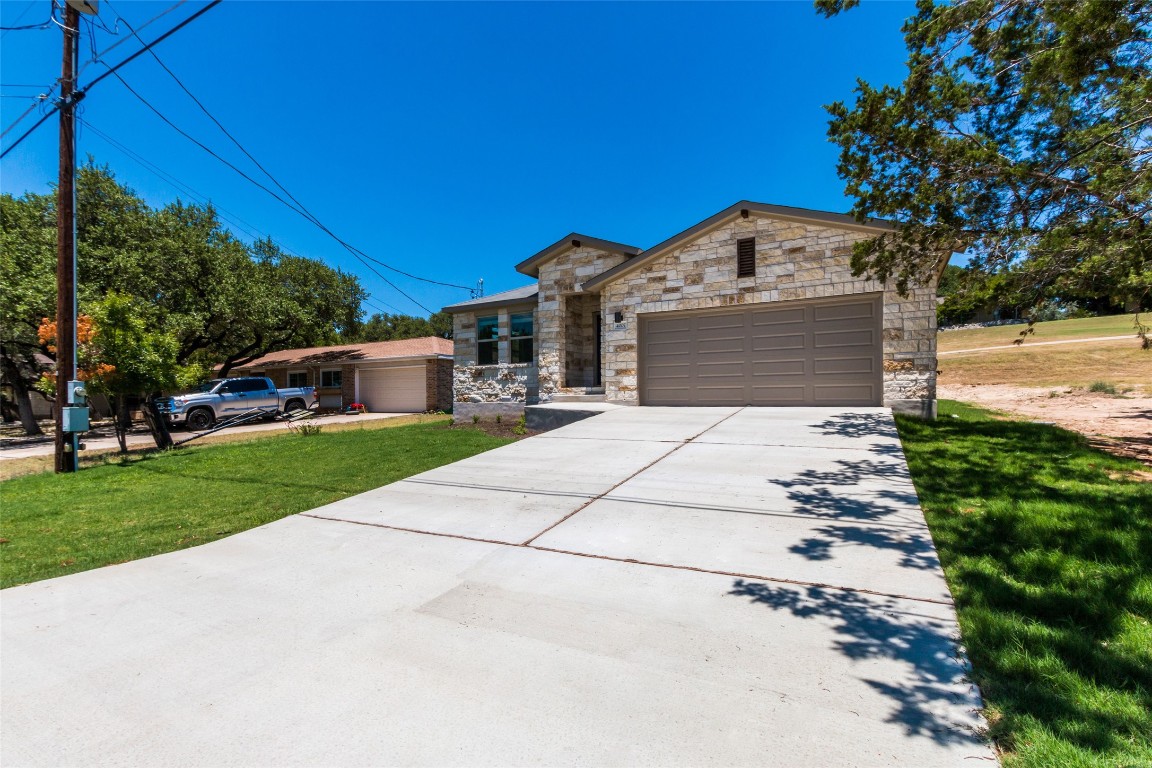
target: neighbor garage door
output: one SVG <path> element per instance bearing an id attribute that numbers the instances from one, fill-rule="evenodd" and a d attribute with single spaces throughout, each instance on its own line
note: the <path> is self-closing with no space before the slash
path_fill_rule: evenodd
<path id="1" fill-rule="evenodd" d="M 640 396 L 642 405 L 880 406 L 882 391 L 881 297 L 880 293 L 823 300 L 758 304 L 734 309 L 644 314 L 640 316 Z"/>
<path id="2" fill-rule="evenodd" d="M 425 369 L 424 365 L 370 369 L 359 369 L 359 400 L 369 412 L 423 412 L 427 405 Z"/>

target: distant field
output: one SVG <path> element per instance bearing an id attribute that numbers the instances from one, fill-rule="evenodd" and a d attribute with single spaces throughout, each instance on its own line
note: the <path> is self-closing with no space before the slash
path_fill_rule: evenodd
<path id="1" fill-rule="evenodd" d="M 1011 347 L 1006 349 L 939 357 L 938 363 L 940 385 L 971 385 L 1006 384 L 1027 387 L 1086 387 L 1095 382 L 1104 381 L 1118 386 L 1139 388 L 1152 393 L 1152 351 L 1143 351 L 1136 342 L 1088 342 L 1083 344 Z"/>
<path id="2" fill-rule="evenodd" d="M 1027 338 L 1024 343 L 1043 341 L 1058 341 L 1072 339 L 1127 335 L 1135 337 L 1134 314 L 1043 322 L 1035 324 L 1035 333 Z M 1025 327 L 1024 325 L 1010 325 L 967 330 L 945 331 L 938 335 L 938 351 L 945 351 L 1011 344 Z M 1152 313 L 1146 313 L 1140 318 L 1147 324 L 1152 322 Z"/>

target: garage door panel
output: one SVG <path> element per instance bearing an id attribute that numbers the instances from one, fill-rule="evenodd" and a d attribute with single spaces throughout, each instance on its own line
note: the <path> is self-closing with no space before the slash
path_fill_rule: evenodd
<path id="1" fill-rule="evenodd" d="M 795 405 L 803 404 L 809 401 L 807 389 L 804 385 L 754 385 L 752 388 L 757 404 L 766 405 Z"/>
<path id="2" fill-rule="evenodd" d="M 770 350 L 789 350 L 804 349 L 806 345 L 806 335 L 801 333 L 783 334 L 776 336 L 752 336 L 752 348 L 754 352 Z"/>
<path id="3" fill-rule="evenodd" d="M 409 366 L 374 369 L 360 369 L 359 374 L 359 399 L 369 412 L 423 412 L 427 406 L 426 372 L 424 366 Z"/>
<path id="4" fill-rule="evenodd" d="M 775 361 L 766 360 L 754 361 L 752 365 L 752 373 L 754 377 L 763 376 L 805 375 L 805 359 L 785 359 Z"/>
<path id="5" fill-rule="evenodd" d="M 880 330 L 881 304 L 879 294 L 784 303 L 788 306 L 754 306 L 699 313 L 688 312 L 676 317 L 641 317 L 641 402 L 653 405 L 879 405 L 882 398 L 882 344 Z M 675 361 L 675 367 L 657 365 Z"/>
<path id="6" fill-rule="evenodd" d="M 857 331 L 817 332 L 813 334 L 813 347 L 818 348 L 859 347 L 863 346 L 870 347 L 875 346 L 875 334 L 870 330 L 859 330 Z"/>
<path id="7" fill-rule="evenodd" d="M 869 385 L 859 384 L 840 384 L 828 385 L 818 384 L 813 387 L 814 401 L 819 404 L 838 405 L 854 403 L 860 400 L 870 399 L 875 396 L 875 388 Z"/>
<path id="8" fill-rule="evenodd" d="M 856 319 L 869 319 L 875 317 L 875 302 L 868 301 L 847 303 L 816 305 L 812 307 L 813 313 L 813 320 L 817 322 Z"/>
<path id="9" fill-rule="evenodd" d="M 801 306 L 797 308 L 769 310 L 752 310 L 752 325 L 757 326 L 777 325 L 791 323 L 802 324 L 806 322 L 805 311 Z"/>
<path id="10" fill-rule="evenodd" d="M 813 361 L 813 372 L 818 375 L 823 374 L 870 374 L 876 371 L 875 360 L 869 356 L 861 356 L 859 357 L 818 358 Z"/>

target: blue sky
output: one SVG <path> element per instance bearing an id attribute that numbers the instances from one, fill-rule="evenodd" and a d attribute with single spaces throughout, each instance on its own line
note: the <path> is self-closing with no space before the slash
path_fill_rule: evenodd
<path id="1" fill-rule="evenodd" d="M 903 81 L 905 51 L 899 29 L 912 3 L 874 1 L 830 21 L 816 14 L 810 2 L 609 3 L 269 2 L 227 0 L 157 47 L 159 56 L 245 147 L 326 225 L 345 240 L 398 269 L 469 287 L 482 277 L 488 294 L 530 282 L 512 266 L 572 231 L 646 248 L 741 199 L 834 211 L 850 207 L 835 171 L 837 151 L 827 140 L 825 104 L 850 98 L 857 77 L 875 84 Z M 82 105 L 82 119 L 213 202 L 240 225 L 227 226 L 248 241 L 242 228 L 271 236 L 292 252 L 317 258 L 358 275 L 372 296 L 366 310 L 426 314 L 374 275 L 329 237 L 181 137 L 110 76 L 94 88 Z M 0 120 L 5 128 L 27 108 L 32 97 L 59 77 L 61 33 L 53 29 L 5 32 L 0 44 Z M 119 71 L 127 82 L 176 124 L 253 176 L 261 175 L 146 53 Z M 2 161 L 0 190 L 47 192 L 56 175 L 57 123 L 51 120 Z M 190 198 L 81 125 L 80 153 L 93 155 L 153 205 Z M 129 35 L 118 15 L 137 28 L 172 4 L 102 0 L 100 18 L 107 29 L 82 39 L 83 63 Z M 423 284 L 377 268 L 430 310 L 468 298 L 467 292 Z M 32 24 L 47 19 L 50 0 L 0 0 L 0 25 Z M 150 41 L 201 6 L 189 0 L 140 33 Z M 141 46 L 131 38 L 103 58 L 110 65 Z M 94 61 L 81 72 L 82 86 L 107 68 Z M 30 116 L 5 141 L 32 124 Z"/>

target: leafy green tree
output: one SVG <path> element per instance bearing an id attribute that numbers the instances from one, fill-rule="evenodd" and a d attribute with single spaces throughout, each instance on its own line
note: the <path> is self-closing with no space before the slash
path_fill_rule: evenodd
<path id="1" fill-rule="evenodd" d="M 130 409 L 136 402 L 149 400 L 163 390 L 180 388 L 198 382 L 207 372 L 196 366 L 180 366 L 177 362 L 179 342 L 172 334 L 159 329 L 154 317 L 155 310 L 137 299 L 114 292 L 89 307 L 94 326 L 93 345 L 95 358 L 100 364 L 98 372 L 88 383 L 93 392 L 106 394 L 113 404 L 115 429 L 121 452 L 127 451 L 126 436 L 131 424 Z M 154 434 L 158 446 L 165 447 L 165 437 Z"/>
<path id="2" fill-rule="evenodd" d="M 453 327 L 451 314 L 443 312 L 437 312 L 426 318 L 401 314 L 376 313 L 343 338 L 348 343 L 386 341 L 434 336 L 451 339 Z"/>
<path id="3" fill-rule="evenodd" d="M 1127 302 L 1139 302 L 1152 292 L 1152 70 L 1152 2 L 1148 0 L 970 0 L 940 4 L 919 0 L 916 13 L 902 27 L 909 53 L 907 77 L 901 86 L 875 86 L 859 81 L 854 104 L 832 103 L 829 136 L 840 148 L 839 171 L 855 201 L 853 214 L 889 218 L 900 224 L 895 231 L 857 245 L 853 254 L 853 269 L 895 279 L 901 289 L 940 270 L 939 256 L 967 247 L 974 267 L 984 272 L 1017 271 L 1017 284 L 1031 302 L 1077 290 L 1108 294 Z M 859 0 L 816 0 L 817 10 L 831 17 L 857 4 Z"/>
<path id="4" fill-rule="evenodd" d="M 55 314 L 55 215 L 50 197 L 29 193 L 19 198 L 6 194 L 0 195 L 0 370 L 5 385 L 11 389 L 21 424 L 28 435 L 43 434 L 33 414 L 30 393 L 45 367 L 38 332 L 41 320 Z"/>

